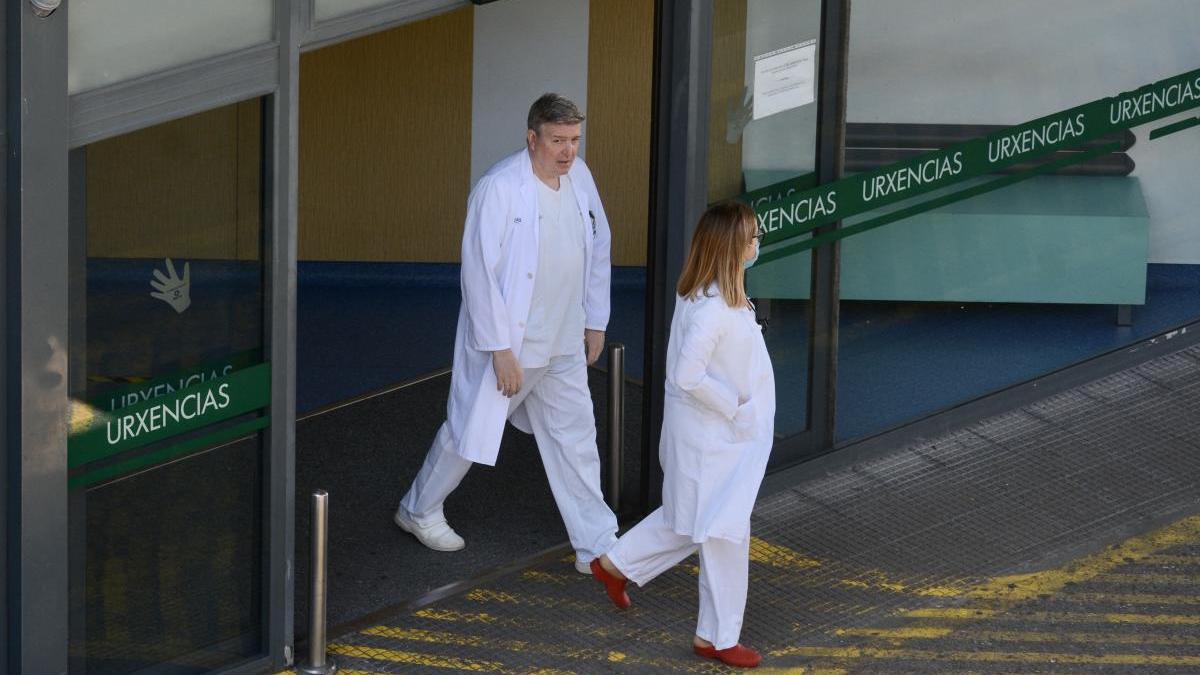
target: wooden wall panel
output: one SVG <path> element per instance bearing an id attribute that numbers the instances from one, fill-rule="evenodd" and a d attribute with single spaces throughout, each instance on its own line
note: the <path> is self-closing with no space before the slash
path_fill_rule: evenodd
<path id="1" fill-rule="evenodd" d="M 88 255 L 94 257 L 140 258 L 155 257 L 229 259 L 258 257 L 257 238 L 248 234 L 260 228 L 260 116 L 258 100 L 212 110 L 92 144 L 86 147 Z M 248 247 L 244 240 L 248 237 L 255 241 Z"/>
<path id="2" fill-rule="evenodd" d="M 237 212 L 236 250 L 238 260 L 259 260 L 262 241 L 262 161 L 263 154 L 262 137 L 263 113 L 260 100 L 238 103 Z"/>
<path id="3" fill-rule="evenodd" d="M 299 258 L 306 260 L 457 262 L 470 182 L 473 12 L 471 7 L 304 54 L 300 69 L 299 210 Z"/>
<path id="4" fill-rule="evenodd" d="M 650 150 L 654 25 L 654 0 L 593 0 L 590 4 L 588 63 L 588 107 L 585 126 L 587 162 L 595 177 L 613 232 L 613 264 L 643 266 L 646 260 L 650 173 Z"/>
<path id="5" fill-rule="evenodd" d="M 739 110 L 744 99 L 745 77 L 747 0 L 715 0 L 713 24 L 714 39 L 712 57 L 711 110 L 709 136 L 709 178 L 708 201 L 712 202 L 737 196 L 743 192 L 742 159 L 742 146 L 740 132 L 733 143 L 728 142 L 727 133 L 730 112 Z"/>

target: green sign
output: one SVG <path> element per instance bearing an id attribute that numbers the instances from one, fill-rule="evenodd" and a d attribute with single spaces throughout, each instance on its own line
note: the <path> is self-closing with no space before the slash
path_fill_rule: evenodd
<path id="1" fill-rule="evenodd" d="M 262 364 L 209 380 L 114 411 L 97 411 L 95 417 L 82 429 L 70 436 L 68 444 L 68 466 L 73 468 L 126 451 L 263 408 L 270 403 L 270 363 Z"/>
<path id="2" fill-rule="evenodd" d="M 809 189 L 794 191 L 792 185 L 773 186 L 742 196 L 755 210 L 765 246 L 803 235 L 819 227 L 972 179 L 995 173 L 1004 168 L 1063 149 L 1069 149 L 1116 132 L 1200 107 L 1200 69 L 1137 89 L 1070 109 L 888 166 Z M 1073 154 L 1064 160 L 987 184 L 991 189 L 1097 155 L 1113 151 L 1113 145 L 1108 145 Z M 778 252 L 764 253 L 759 263 L 782 257 Z M 923 210 L 945 203 L 943 198 L 919 208 Z M 770 199 L 772 193 L 788 192 L 782 198 Z M 823 242 L 808 241 L 805 250 Z M 834 238 L 848 236 L 843 231 Z M 886 223 L 898 219 L 888 216 Z M 875 227 L 886 221 L 872 222 Z"/>
<path id="3" fill-rule="evenodd" d="M 92 400 L 91 404 L 108 411 L 114 411 L 179 391 L 198 384 L 223 377 L 235 371 L 248 367 L 261 360 L 260 350 L 250 350 L 151 380 L 141 381 L 114 389 L 109 389 L 102 397 Z"/>

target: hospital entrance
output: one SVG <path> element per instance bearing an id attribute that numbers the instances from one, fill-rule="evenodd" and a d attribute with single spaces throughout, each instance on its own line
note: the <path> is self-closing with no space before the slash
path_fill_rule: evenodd
<path id="1" fill-rule="evenodd" d="M 565 529 L 554 503 L 533 437 L 507 426 L 496 467 L 476 465 L 445 504 L 448 521 L 468 543 L 460 552 L 433 552 L 393 524 L 392 514 L 418 471 L 445 415 L 460 295 L 460 246 L 469 188 L 490 165 L 524 146 L 527 108 L 543 92 L 554 91 L 573 99 L 587 116 L 580 153 L 596 179 L 612 229 L 612 310 L 606 340 L 625 344 L 624 499 L 631 507 L 641 492 L 641 393 L 650 176 L 653 3 L 636 0 L 593 3 L 523 0 L 464 7 L 329 45 L 316 45 L 301 56 L 300 97 L 296 433 L 296 630 L 299 638 L 307 631 L 309 497 L 316 488 L 330 492 L 328 620 L 331 630 L 399 602 L 411 602 L 449 584 L 493 572 L 559 547 L 562 575 L 574 575 Z M 589 370 L 602 465 L 607 465 L 607 356 Z"/>

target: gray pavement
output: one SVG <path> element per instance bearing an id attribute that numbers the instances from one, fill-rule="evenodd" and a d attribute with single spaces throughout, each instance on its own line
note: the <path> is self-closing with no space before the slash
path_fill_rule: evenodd
<path id="1" fill-rule="evenodd" d="M 763 670 L 802 673 L 1133 672 L 1200 673 L 1200 346 L 1172 354 L 935 438 L 896 449 L 829 475 L 813 476 L 761 499 L 754 514 L 750 590 L 743 642 L 764 652 Z M 696 602 L 696 559 L 691 559 L 643 588 L 631 588 L 632 609 L 613 610 L 596 582 L 573 571 L 569 555 L 559 551 L 521 569 L 488 579 L 426 606 L 398 611 L 338 636 L 329 647 L 342 667 L 352 672 L 496 672 L 500 673 L 725 672 L 725 668 L 690 654 Z"/>
<path id="2" fill-rule="evenodd" d="M 470 543 L 465 550 L 451 554 L 432 552 L 391 523 L 392 512 L 419 469 L 444 414 L 450 379 L 447 373 L 299 420 L 296 435 L 296 585 L 295 624 L 299 639 L 307 636 L 310 494 L 320 488 L 330 493 L 330 518 L 328 621 L 332 628 L 452 583 L 482 575 L 565 542 L 566 532 L 555 506 L 533 437 L 507 427 L 496 467 L 475 466 L 445 504 L 448 519 Z M 607 447 L 606 373 L 589 369 L 600 447 Z M 632 494 L 641 478 L 638 453 L 627 452 L 623 477 L 625 493 Z M 632 382 L 626 386 L 626 415 L 641 408 L 641 388 Z M 625 447 L 641 447 L 640 426 L 630 424 L 625 428 Z"/>

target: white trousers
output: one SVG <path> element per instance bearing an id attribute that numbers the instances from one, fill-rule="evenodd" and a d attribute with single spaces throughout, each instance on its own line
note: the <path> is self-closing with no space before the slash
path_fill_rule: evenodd
<path id="1" fill-rule="evenodd" d="M 739 542 L 711 537 L 700 543 L 694 542 L 691 537 L 675 533 L 666 523 L 661 506 L 619 538 L 615 545 L 607 554 L 614 566 L 639 586 L 643 586 L 693 553 L 699 550 L 699 605 L 696 635 L 719 649 L 725 649 L 738 644 L 747 596 L 748 580 L 749 538 Z"/>
<path id="2" fill-rule="evenodd" d="M 600 487 L 600 463 L 591 395 L 587 385 L 586 361 L 582 349 L 577 354 L 552 358 L 546 367 L 523 370 L 522 389 L 510 399 L 509 414 L 524 402 L 552 493 L 578 560 L 587 563 L 607 551 L 616 540 L 617 520 L 604 500 Z M 399 504 L 419 525 L 431 525 L 445 520 L 443 508 L 445 500 L 460 483 L 473 463 L 457 455 L 450 443 L 447 427 L 443 424 L 413 484 Z"/>

